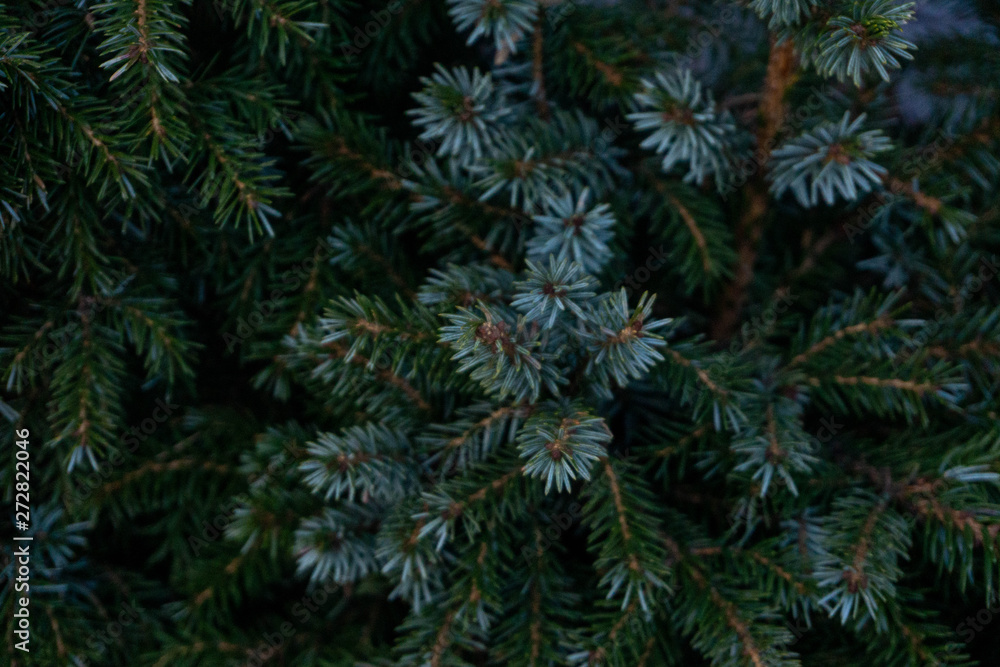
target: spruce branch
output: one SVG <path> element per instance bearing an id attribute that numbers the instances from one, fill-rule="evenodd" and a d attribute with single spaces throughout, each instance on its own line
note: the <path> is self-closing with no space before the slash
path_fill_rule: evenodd
<path id="1" fill-rule="evenodd" d="M 628 307 L 626 292 L 623 288 L 619 292 L 606 294 L 592 314 L 588 323 L 588 329 L 584 334 L 590 356 L 587 363 L 587 372 L 593 374 L 603 387 L 609 387 L 613 382 L 623 387 L 632 379 L 642 378 L 657 362 L 665 359 L 658 349 L 667 344 L 655 331 L 671 324 L 671 319 L 650 319 L 655 297 L 644 293 L 634 309 Z"/>
<path id="2" fill-rule="evenodd" d="M 850 78 L 856 86 L 860 86 L 863 74 L 873 70 L 885 81 L 889 80 L 888 68 L 900 68 L 900 59 L 913 59 L 909 51 L 917 46 L 895 34 L 912 18 L 914 3 L 897 4 L 896 0 L 863 0 L 852 3 L 850 16 L 840 15 L 830 19 L 825 26 L 829 31 L 819 45 L 819 55 L 816 60 L 817 69 L 826 76 L 835 76 L 842 81 Z"/>
<path id="3" fill-rule="evenodd" d="M 436 452 L 426 461 L 428 465 L 437 465 L 442 474 L 466 470 L 476 464 L 484 461 L 506 443 L 513 441 L 522 421 L 533 414 L 535 407 L 530 405 L 513 405 L 494 408 L 492 404 L 483 403 L 460 410 L 461 419 L 447 424 L 433 424 L 428 432 L 418 437 L 418 441 Z"/>
<path id="4" fill-rule="evenodd" d="M 559 405 L 550 403 L 543 405 L 528 418 L 518 437 L 518 449 L 522 457 L 527 459 L 523 473 L 529 477 L 544 478 L 546 495 L 554 483 L 556 492 L 570 491 L 573 479 L 589 480 L 593 463 L 607 455 L 606 446 L 611 436 L 610 431 L 602 419 L 588 413 L 579 403 Z"/>
<path id="5" fill-rule="evenodd" d="M 679 69 L 675 71 L 657 73 L 655 80 L 643 80 L 643 91 L 635 95 L 636 101 L 641 109 L 650 109 L 629 114 L 627 118 L 633 122 L 637 130 L 653 130 L 652 134 L 642 142 L 642 148 L 653 148 L 657 154 L 664 154 L 661 167 L 664 172 L 670 172 L 675 165 L 683 162 L 689 167 L 683 182 L 691 181 L 700 185 L 706 176 L 713 175 L 720 188 L 725 180 L 725 170 L 729 162 L 726 141 L 735 128 L 727 112 L 717 113 L 711 94 L 702 90 L 701 84 L 694 79 L 690 69 Z"/>
<path id="6" fill-rule="evenodd" d="M 584 272 L 580 264 L 564 260 L 558 261 L 550 254 L 548 267 L 535 265 L 531 260 L 527 260 L 528 271 L 526 280 L 514 284 L 518 291 L 510 305 L 525 313 L 527 319 L 535 321 L 545 321 L 545 328 L 552 328 L 560 314 L 568 310 L 580 319 L 587 319 L 583 308 L 590 305 L 591 299 L 597 295 L 589 290 L 596 286 L 595 281 Z"/>
<path id="7" fill-rule="evenodd" d="M 453 359 L 462 361 L 459 372 L 471 371 L 470 377 L 499 398 L 510 396 L 515 401 L 536 402 L 543 386 L 556 395 L 560 379 L 550 354 L 541 349 L 540 327 L 520 316 L 512 326 L 496 307 L 479 302 L 475 310 L 458 307 L 458 313 L 444 315 L 452 324 L 441 328 L 440 341 L 449 344 L 455 352 Z"/>
<path id="8" fill-rule="evenodd" d="M 587 502 L 584 508 L 585 521 L 591 527 L 590 546 L 598 555 L 597 567 L 604 572 L 599 585 L 608 589 L 607 599 L 612 600 L 621 595 L 621 610 L 625 611 L 633 604 L 646 613 L 656 605 L 658 596 L 669 592 L 670 588 L 666 580 L 669 573 L 664 552 L 658 540 L 658 521 L 652 509 L 652 497 L 645 485 L 625 463 L 613 462 L 604 456 L 599 462 L 601 474 L 587 486 Z"/>
<path id="9" fill-rule="evenodd" d="M 472 44 L 482 37 L 493 37 L 493 45 L 497 52 L 516 53 L 518 43 L 523 37 L 531 32 L 539 10 L 537 3 L 524 0 L 449 0 L 450 7 L 449 12 L 455 22 L 457 30 L 463 31 L 473 27 L 466 44 Z"/>
<path id="10" fill-rule="evenodd" d="M 546 206 L 546 214 L 533 216 L 536 227 L 535 235 L 527 242 L 528 256 L 538 262 L 555 257 L 555 261 L 579 263 L 585 273 L 595 273 L 601 269 L 608 252 L 608 244 L 612 237 L 610 230 L 616 222 L 607 204 L 600 204 L 592 208 L 589 207 L 590 189 L 585 187 L 576 198 L 567 193 L 557 198 L 551 198 Z"/>
<path id="11" fill-rule="evenodd" d="M 416 485 L 415 471 L 408 458 L 410 447 L 407 436 L 402 432 L 390 430 L 384 426 L 369 423 L 364 427 L 358 426 L 347 429 L 340 435 L 325 433 L 319 435 L 316 441 L 307 444 L 308 459 L 299 465 L 305 483 L 312 491 L 325 497 L 353 501 L 357 495 L 367 502 L 391 503 L 411 493 Z"/>
<path id="12" fill-rule="evenodd" d="M 693 646 L 708 658 L 723 664 L 762 667 L 777 665 L 788 667 L 798 664 L 797 656 L 783 647 L 791 642 L 791 635 L 785 627 L 776 625 L 770 611 L 753 602 L 752 596 L 736 591 L 723 591 L 711 581 L 710 574 L 697 557 L 687 551 L 675 540 L 669 536 L 662 539 L 673 566 L 683 577 L 684 587 L 680 590 L 673 615 L 683 633 L 690 634 Z M 748 620 L 744 615 L 747 608 L 757 617 Z"/>
<path id="13" fill-rule="evenodd" d="M 849 112 L 845 112 L 839 124 L 825 123 L 785 144 L 772 153 L 773 165 L 770 173 L 773 179 L 772 191 L 779 195 L 790 189 L 803 207 L 817 206 L 820 195 L 828 206 L 834 203 L 835 193 L 846 200 L 853 200 L 870 191 L 881 182 L 885 169 L 869 159 L 877 153 L 888 150 L 890 141 L 877 130 L 859 132 L 865 118 L 864 113 L 851 122 Z"/>
<path id="14" fill-rule="evenodd" d="M 544 6 L 538 6 L 538 17 L 535 22 L 532 35 L 532 62 L 533 88 L 537 111 L 540 118 L 547 120 L 551 113 L 545 86 L 544 57 L 544 31 L 543 27 L 545 18 Z"/>
<path id="15" fill-rule="evenodd" d="M 481 74 L 477 68 L 471 72 L 461 69 L 448 70 L 438 64 L 437 71 L 432 77 L 421 79 L 425 90 L 412 96 L 422 105 L 408 113 L 415 117 L 414 125 L 424 128 L 419 138 L 429 140 L 442 139 L 436 155 L 456 157 L 469 154 L 467 148 L 476 159 L 492 152 L 494 143 L 498 140 L 500 128 L 509 110 L 495 88 L 490 74 Z"/>

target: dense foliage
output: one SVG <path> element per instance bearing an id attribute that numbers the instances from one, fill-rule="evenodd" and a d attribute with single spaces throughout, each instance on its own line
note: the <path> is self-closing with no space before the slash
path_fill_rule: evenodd
<path id="1" fill-rule="evenodd" d="M 13 517 L 15 430 L 31 432 L 31 653 L 4 649 L 15 665 L 857 665 L 994 665 L 1000 652 L 1000 196 L 1000 7 L 988 0 L 753 0 L 748 2 L 529 0 L 215 0 L 15 0 L 0 6 L 0 428 L 3 497 Z M 12 544 L 6 540 L 0 605 L 8 638 L 15 627 Z"/>

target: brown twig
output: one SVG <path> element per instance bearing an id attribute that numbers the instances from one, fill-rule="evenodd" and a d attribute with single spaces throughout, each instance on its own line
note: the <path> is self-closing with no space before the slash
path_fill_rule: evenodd
<path id="1" fill-rule="evenodd" d="M 765 667 L 763 655 L 750 631 L 750 625 L 739 616 L 736 604 L 724 598 L 717 588 L 711 585 L 706 577 L 702 572 L 698 560 L 691 560 L 693 555 L 697 559 L 697 555 L 691 552 L 685 553 L 678 543 L 668 536 L 664 536 L 664 541 L 671 560 L 675 564 L 684 563 L 686 572 L 700 589 L 707 591 L 712 604 L 722 612 L 726 624 L 735 634 L 741 646 L 741 652 L 753 667 Z"/>
<path id="2" fill-rule="evenodd" d="M 844 376 L 836 375 L 829 379 L 838 384 L 848 386 L 865 385 L 877 387 L 885 387 L 909 391 L 921 396 L 939 390 L 938 386 L 932 383 L 920 383 L 913 381 L 896 378 L 884 378 L 868 376 Z M 812 386 L 820 386 L 824 381 L 817 377 L 809 377 L 806 381 Z"/>
<path id="3" fill-rule="evenodd" d="M 840 329 L 819 341 L 806 350 L 795 357 L 789 362 L 788 366 L 793 366 L 801 363 L 834 344 L 845 337 L 866 332 L 873 334 L 889 326 L 893 323 L 892 319 L 886 316 L 882 316 L 869 322 L 863 322 Z"/>
<path id="4" fill-rule="evenodd" d="M 544 43 L 543 39 L 544 7 L 539 6 L 538 15 L 534 29 L 532 46 L 533 50 L 533 76 L 535 88 L 535 100 L 538 116 L 544 120 L 548 120 L 550 116 L 550 109 L 546 94 L 544 70 Z"/>
<path id="5" fill-rule="evenodd" d="M 747 196 L 743 211 L 736 227 L 736 240 L 738 261 L 733 279 L 724 292 L 717 315 L 711 326 L 711 338 L 720 341 L 728 340 L 734 332 L 746 299 L 747 291 L 753 279 L 755 263 L 767 213 L 769 196 L 765 170 L 766 159 L 747 184 Z M 758 150 L 767 156 L 784 121 L 787 109 L 784 99 L 787 91 L 797 78 L 798 60 L 791 40 L 780 42 L 772 41 L 771 49 L 760 107 L 757 140 Z"/>
<path id="6" fill-rule="evenodd" d="M 429 411 L 433 408 L 406 379 L 398 376 L 389 369 L 380 369 L 374 374 L 378 379 L 400 390 L 422 411 Z M 337 357 L 346 357 L 348 348 L 334 341 L 323 346 L 331 350 L 333 355 Z M 351 364 L 368 366 L 370 360 L 360 354 L 354 354 L 351 358 Z"/>
<path id="7" fill-rule="evenodd" d="M 699 250 L 701 257 L 703 269 L 708 274 L 711 270 L 711 262 L 705 237 L 691 213 L 674 195 L 668 193 L 666 196 L 668 200 L 677 210 L 680 217 L 691 234 Z"/>
<path id="8" fill-rule="evenodd" d="M 883 183 L 892 193 L 904 195 L 912 199 L 915 204 L 926 211 L 932 216 L 937 215 L 944 204 L 941 200 L 914 189 L 911 184 L 894 177 L 887 175 L 883 178 Z"/>
<path id="9" fill-rule="evenodd" d="M 346 143 L 342 137 L 334 137 L 329 140 L 328 147 L 332 154 L 352 161 L 369 173 L 372 178 L 383 182 L 387 189 L 394 191 L 403 189 L 403 181 L 399 176 L 391 171 L 381 168 L 367 160 L 364 156 L 348 147 Z M 492 252 L 485 240 L 470 230 L 460 227 L 475 247 L 480 250 L 489 254 L 489 261 L 499 268 L 507 270 L 513 270 L 510 262 L 500 254 Z M 446 187 L 445 194 L 452 203 L 469 203 L 478 204 L 488 212 L 500 212 L 506 210 L 499 207 L 494 207 L 477 201 L 467 202 L 465 197 L 454 188 Z M 408 196 L 411 201 L 421 201 L 424 197 L 417 193 L 410 193 Z"/>
<path id="10" fill-rule="evenodd" d="M 572 45 L 575 51 L 583 56 L 589 65 L 593 66 L 602 76 L 608 84 L 616 88 L 622 87 L 624 80 L 624 75 L 622 71 L 612 65 L 601 60 L 596 57 L 591 49 L 581 42 L 574 42 Z"/>

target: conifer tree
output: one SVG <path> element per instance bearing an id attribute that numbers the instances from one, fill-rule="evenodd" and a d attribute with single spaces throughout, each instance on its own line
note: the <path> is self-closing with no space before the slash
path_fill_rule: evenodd
<path id="1" fill-rule="evenodd" d="M 13 517 L 17 493 L 30 489 L 30 527 L 4 531 L 32 536 L 30 653 L 15 648 L 18 562 L 6 540 L 0 603 L 11 665 L 693 665 L 775 667 L 799 665 L 994 666 L 1000 653 L 1000 107 L 1000 9 L 988 0 L 721 0 L 715 3 L 671 0 L 393 0 L 368 4 L 333 0 L 15 0 L 0 6 L 0 403 L 3 495 Z M 15 475 L 15 451 L 30 451 L 30 483 Z"/>

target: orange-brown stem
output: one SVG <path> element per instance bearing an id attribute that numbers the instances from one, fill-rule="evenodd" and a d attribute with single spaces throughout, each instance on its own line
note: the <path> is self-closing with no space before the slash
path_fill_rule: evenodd
<path id="1" fill-rule="evenodd" d="M 766 178 L 766 161 L 785 118 L 787 107 L 785 103 L 786 93 L 797 77 L 798 61 L 792 42 L 787 40 L 780 43 L 772 42 L 771 49 L 760 107 L 757 134 L 758 154 L 764 156 L 761 164 L 748 182 L 743 212 L 736 225 L 737 264 L 732 282 L 725 289 L 717 315 L 711 326 L 711 338 L 721 341 L 728 340 L 736 329 L 754 273 L 754 266 L 768 211 L 768 188 Z"/>

